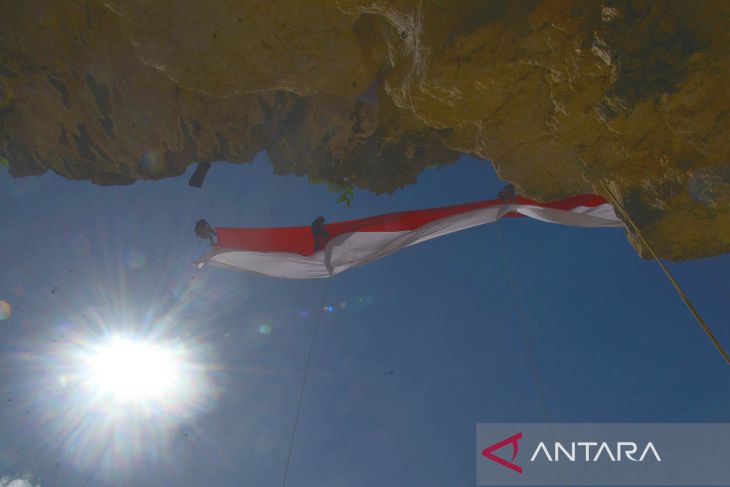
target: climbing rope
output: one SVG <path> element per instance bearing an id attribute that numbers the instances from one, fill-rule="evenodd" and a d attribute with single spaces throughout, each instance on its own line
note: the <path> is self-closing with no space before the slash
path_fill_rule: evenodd
<path id="1" fill-rule="evenodd" d="M 327 279 L 325 287 L 318 310 L 317 318 L 314 325 L 307 355 L 306 363 L 298 398 L 295 417 L 290 439 L 287 456 L 285 464 L 282 482 L 282 487 L 286 486 L 290 462 L 299 420 L 306 386 L 309 374 L 310 366 L 322 316 L 327 298 L 329 289 L 333 274 L 330 274 Z M 312 188 L 311 182 L 308 182 L 309 190 L 315 212 L 319 214 L 319 209 Z M 315 239 L 315 247 L 317 242 Z"/>
<path id="2" fill-rule="evenodd" d="M 699 313 L 675 278 L 644 237 L 638 226 L 629 215 L 614 193 L 606 183 L 602 181 L 602 186 L 609 196 L 614 207 L 619 210 L 642 243 L 662 269 L 667 277 L 674 287 L 680 298 L 685 304 L 696 320 L 703 331 L 713 344 L 726 363 L 730 364 L 730 357 L 705 321 Z"/>
<path id="3" fill-rule="evenodd" d="M 94 474 L 102 457 L 108 448 L 111 441 L 111 434 L 107 439 L 104 446 L 100 451 L 91 469 L 82 486 L 83 487 L 87 487 L 87 486 L 93 477 Z"/>
<path id="4" fill-rule="evenodd" d="M 519 334 L 528 357 L 528 364 L 530 369 L 546 423 L 552 425 L 552 421 L 544 395 L 544 389 L 539 376 L 539 371 L 534 354 L 534 349 L 527 333 L 526 316 L 515 282 L 509 263 L 510 261 L 500 230 L 500 225 L 498 221 L 495 226 L 501 259 L 504 270 L 504 274 L 509 284 L 518 317 L 517 321 L 518 323 Z M 570 486 L 569 481 L 564 469 L 561 466 L 561 473 L 564 479 L 566 486 Z M 550 435 L 555 436 L 551 427 L 550 428 Z"/>
<path id="5" fill-rule="evenodd" d="M 509 264 L 509 259 L 498 224 L 495 225 L 501 258 L 504 268 L 504 275 L 510 287 L 518 318 L 520 335 L 529 358 L 530 367 L 536 387 L 545 418 L 547 422 L 551 421 L 544 397 L 542 384 L 539 378 L 537 365 L 534 359 L 534 351 L 525 328 L 526 316 L 522 304 L 522 299 L 519 299 L 519 294 L 517 290 Z"/>
<path id="6" fill-rule="evenodd" d="M 327 280 L 317 316 L 313 329 L 304 372 L 300 389 L 295 418 L 289 444 L 288 452 L 283 475 L 282 487 L 286 486 L 287 477 L 296 433 L 303 401 L 304 393 L 309 373 L 312 357 L 321 319 L 328 294 L 330 283 L 332 279 L 332 274 L 327 279 Z"/>

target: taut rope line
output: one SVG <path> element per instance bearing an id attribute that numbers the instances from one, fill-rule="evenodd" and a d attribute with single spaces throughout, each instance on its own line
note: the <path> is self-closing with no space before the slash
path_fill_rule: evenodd
<path id="1" fill-rule="evenodd" d="M 645 239 L 638 227 L 629 215 L 613 192 L 605 182 L 602 182 L 602 186 L 611 199 L 615 208 L 619 210 L 642 243 L 662 269 L 667 277 L 674 287 L 680 298 L 685 304 L 696 320 L 703 331 L 713 344 L 726 363 L 730 365 L 730 357 L 705 321 L 691 302 L 683 289 L 663 262 L 654 251 L 650 244 Z"/>

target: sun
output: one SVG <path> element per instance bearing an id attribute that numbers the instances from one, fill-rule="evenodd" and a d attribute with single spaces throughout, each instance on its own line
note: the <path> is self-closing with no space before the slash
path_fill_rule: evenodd
<path id="1" fill-rule="evenodd" d="M 114 337 L 92 348 L 86 358 L 87 382 L 97 393 L 108 396 L 121 403 L 168 399 L 180 386 L 182 362 L 176 357 L 175 350 L 159 344 L 119 337 Z"/>

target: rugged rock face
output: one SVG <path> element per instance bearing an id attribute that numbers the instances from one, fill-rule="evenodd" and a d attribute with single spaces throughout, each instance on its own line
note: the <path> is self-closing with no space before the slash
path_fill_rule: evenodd
<path id="1" fill-rule="evenodd" d="M 377 192 L 389 192 L 412 182 L 425 166 L 453 162 L 462 152 L 492 160 L 501 177 L 514 183 L 522 193 L 545 200 L 582 192 L 614 193 L 658 254 L 675 260 L 730 252 L 730 3 L 723 0 L 701 2 L 560 0 L 489 1 L 485 0 L 340 0 L 336 1 L 214 0 L 182 3 L 176 0 L 0 0 L 0 155 L 8 160 L 13 176 L 39 174 L 50 169 L 66 177 L 106 185 L 179 175 L 192 162 L 222 160 L 247 163 L 259 150 L 268 150 L 277 173 L 295 172 L 344 187 L 354 185 Z"/>

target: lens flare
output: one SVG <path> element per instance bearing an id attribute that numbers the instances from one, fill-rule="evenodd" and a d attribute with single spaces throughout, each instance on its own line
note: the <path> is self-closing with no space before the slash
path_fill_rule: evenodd
<path id="1" fill-rule="evenodd" d="M 127 266 L 133 269 L 138 269 L 144 266 L 146 261 L 146 256 L 142 252 L 137 249 L 132 249 L 126 254 L 125 259 Z"/>
<path id="2" fill-rule="evenodd" d="M 8 318 L 9 318 L 12 313 L 12 309 L 11 305 L 7 302 L 2 300 L 0 300 L 0 320 L 4 320 Z"/>
<path id="3" fill-rule="evenodd" d="M 90 471 L 97 460 L 99 465 L 94 478 L 118 478 L 119 472 L 169 449 L 175 433 L 182 425 L 194 424 L 196 418 L 209 412 L 214 408 L 222 391 L 219 381 L 225 374 L 222 367 L 216 364 L 216 355 L 212 347 L 197 335 L 183 338 L 183 327 L 169 315 L 155 318 L 151 327 L 143 320 L 114 320 L 110 313 L 100 309 L 99 314 L 86 309 L 87 319 L 81 320 L 72 327 L 57 327 L 66 338 L 52 341 L 45 354 L 33 354 L 23 359 L 27 373 L 25 397 L 44 399 L 32 402 L 31 414 L 24 418 L 33 422 L 32 429 L 44 431 L 44 440 L 58 450 L 64 461 L 83 471 Z"/>
<path id="4" fill-rule="evenodd" d="M 75 291 L 61 280 L 48 286 L 63 285 L 54 297 L 54 306 L 38 315 L 19 312 L 13 293 L 0 297 L 13 304 L 13 317 L 0 323 L 0 329 L 16 320 L 20 327 L 25 319 L 32 325 L 23 333 L 28 337 L 7 351 L 19 373 L 11 404 L 6 403 L 10 395 L 0 398 L 3 404 L 19 411 L 23 425 L 44 447 L 44 453 L 85 474 L 95 469 L 93 483 L 133 485 L 129 478 L 137 464 L 176 464 L 181 460 L 177 433 L 183 426 L 188 435 L 186 448 L 196 449 L 208 444 L 208 437 L 197 422 L 215 409 L 231 374 L 238 374 L 218 362 L 216 347 L 222 333 L 230 331 L 220 318 L 231 310 L 206 307 L 210 295 L 221 294 L 220 290 L 186 268 L 159 282 L 174 281 L 176 300 L 163 288 L 149 289 L 150 301 L 144 299 L 143 293 L 129 292 L 129 286 L 140 283 L 133 269 L 148 266 L 153 260 L 139 247 L 102 243 L 102 231 L 92 238 L 91 253 L 97 246 L 113 258 L 113 266 L 90 269 Z M 10 456 L 1 450 L 8 442 L 0 440 L 0 470 Z M 9 316 L 10 306 L 0 302 L 0 318 Z M 28 280 L 18 272 L 9 282 L 16 285 Z M 261 317 L 252 331 L 257 334 L 258 326 L 272 321 Z M 29 298 L 33 291 L 29 286 L 24 295 Z M 68 275 L 74 283 L 77 275 Z"/>
<path id="5" fill-rule="evenodd" d="M 142 156 L 140 160 L 140 164 L 141 168 L 145 173 L 149 174 L 153 174 L 157 172 L 161 169 L 162 165 L 159 157 L 156 151 L 152 150 L 147 150 Z"/>

